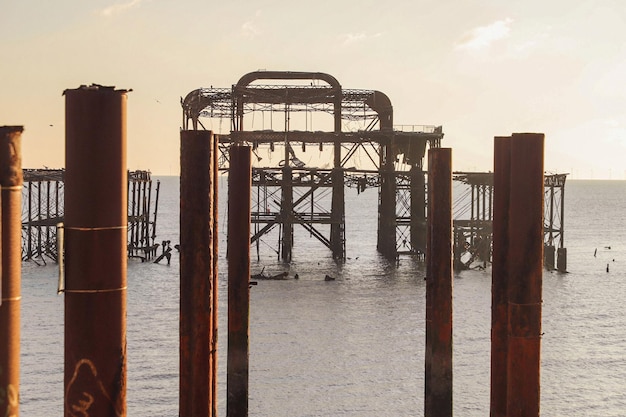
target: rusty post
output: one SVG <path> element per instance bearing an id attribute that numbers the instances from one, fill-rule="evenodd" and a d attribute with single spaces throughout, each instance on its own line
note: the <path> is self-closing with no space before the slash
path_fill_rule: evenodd
<path id="1" fill-rule="evenodd" d="M 429 150 L 428 201 L 428 223 L 426 311 L 425 398 L 425 417 L 445 416 L 452 417 L 452 390 L 453 386 L 452 371 L 452 248 L 452 154 L 451 148 L 434 148 Z"/>
<path id="2" fill-rule="evenodd" d="M 249 289 L 250 265 L 251 155 L 251 147 L 234 145 L 230 149 L 230 162 L 228 196 L 228 344 L 227 371 L 227 403 L 226 408 L 228 417 L 247 417 L 248 413 L 249 339 Z"/>
<path id="3" fill-rule="evenodd" d="M 218 215 L 219 153 L 219 136 L 214 134 L 213 151 L 213 176 L 214 180 L 213 195 L 213 234 L 216 238 L 213 241 L 213 279 L 212 283 L 213 293 L 213 299 L 212 308 L 213 314 L 212 331 L 210 343 L 210 355 L 211 360 L 210 367 L 212 371 L 211 401 L 212 405 L 211 413 L 211 417 L 218 417 L 218 401 L 217 396 L 218 390 L 217 381 L 218 359 L 218 295 L 219 291 L 218 282 L 219 277 L 218 270 L 218 256 L 219 252 L 218 243 L 218 227 L 219 219 Z"/>
<path id="4" fill-rule="evenodd" d="M 508 322 L 507 315 L 508 302 L 507 283 L 507 260 L 510 181 L 510 137 L 494 137 L 494 196 L 492 240 L 493 244 L 492 267 L 492 309 L 491 332 L 491 370 L 490 417 L 506 417 L 507 395 L 507 326 Z"/>
<path id="5" fill-rule="evenodd" d="M 1 254 L 0 303 L 0 364 L 0 415 L 13 416 L 17 417 L 19 413 L 19 368 L 20 346 L 21 262 L 21 196 L 23 183 L 21 153 L 21 135 L 23 131 L 23 126 L 1 126 L 0 131 L 0 162 L 1 236 L 0 246 Z"/>
<path id="6" fill-rule="evenodd" d="M 213 389 L 216 377 L 213 358 L 217 353 L 213 332 L 215 308 L 214 299 L 216 292 L 214 276 L 214 245 L 216 235 L 214 229 L 214 200 L 215 172 L 213 168 L 214 158 L 214 138 L 211 131 L 181 131 L 180 219 L 180 376 L 179 417 L 210 416 L 215 406 Z"/>
<path id="7" fill-rule="evenodd" d="M 510 149 L 511 153 L 510 176 L 510 196 L 507 257 L 508 261 L 508 333 L 507 376 L 508 380 L 507 403 L 507 416 L 539 416 L 540 392 L 540 357 L 542 274 L 543 249 L 544 179 L 543 164 L 544 134 L 521 133 L 512 135 Z"/>
<path id="8" fill-rule="evenodd" d="M 66 105 L 65 240 L 66 265 L 65 294 L 65 390 L 64 411 L 66 417 L 81 415 L 126 416 L 126 356 L 127 222 L 126 115 L 127 91 L 94 85 L 65 91 Z"/>

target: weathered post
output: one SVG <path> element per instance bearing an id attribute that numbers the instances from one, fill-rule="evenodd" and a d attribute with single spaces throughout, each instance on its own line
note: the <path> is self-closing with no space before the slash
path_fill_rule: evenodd
<path id="1" fill-rule="evenodd" d="M 510 196 L 507 257 L 508 261 L 508 333 L 507 376 L 508 380 L 507 403 L 507 417 L 525 416 L 539 416 L 540 404 L 540 358 L 542 285 L 544 190 L 543 152 L 544 148 L 544 135 L 531 133 L 512 134 L 510 148 L 511 161 L 510 168 Z"/>
<path id="2" fill-rule="evenodd" d="M 227 371 L 227 403 L 226 408 L 228 417 L 248 417 L 249 337 L 249 297 L 250 263 L 251 157 L 250 147 L 246 146 L 235 145 L 230 147 L 230 162 L 228 196 L 228 344 Z"/>
<path id="3" fill-rule="evenodd" d="M 66 264 L 65 295 L 65 390 L 64 411 L 66 417 L 79 415 L 102 416 L 126 416 L 126 353 L 127 221 L 126 119 L 127 91 L 94 85 L 65 91 L 66 106 L 65 239 Z"/>
<path id="4" fill-rule="evenodd" d="M 452 417 L 452 389 L 453 385 L 452 370 L 452 167 L 451 148 L 436 148 L 429 151 L 428 200 L 428 223 L 426 311 L 425 394 L 425 417 Z"/>
<path id="5" fill-rule="evenodd" d="M 213 176 L 214 180 L 213 193 L 213 234 L 216 238 L 213 241 L 213 274 L 212 278 L 213 298 L 212 308 L 213 314 L 213 318 L 211 339 L 210 343 L 211 349 L 210 355 L 211 361 L 210 365 L 213 377 L 212 381 L 211 392 L 212 396 L 211 400 L 212 406 L 211 413 L 211 417 L 217 417 L 218 413 L 217 409 L 218 403 L 217 395 L 218 391 L 217 381 L 218 359 L 218 295 L 219 291 L 218 282 L 219 277 L 218 272 L 218 256 L 219 252 L 217 235 L 218 237 L 218 197 L 219 161 L 219 136 L 214 134 L 213 141 Z"/>
<path id="6" fill-rule="evenodd" d="M 21 154 L 21 135 L 23 131 L 23 126 L 1 126 L 0 131 L 0 159 L 1 239 L 0 243 L 1 259 L 0 300 L 0 373 L 0 415 L 19 416 L 20 311 L 21 295 L 21 197 L 23 182 Z"/>
<path id="7" fill-rule="evenodd" d="M 214 211 L 215 202 L 214 137 L 211 131 L 181 131 L 180 221 L 180 350 L 179 417 L 212 416 L 212 410 L 216 407 L 214 387 L 217 377 L 214 358 L 217 354 L 217 341 L 214 335 L 214 317 L 217 307 L 214 299 L 217 292 L 214 276 L 214 245 L 216 240 Z"/>
<path id="8" fill-rule="evenodd" d="M 508 302 L 507 283 L 508 278 L 507 261 L 510 184 L 510 137 L 494 137 L 494 196 L 492 240 L 493 244 L 492 265 L 492 308 L 491 331 L 491 374 L 490 417 L 506 417 L 507 397 L 507 329 L 508 321 L 507 316 Z"/>

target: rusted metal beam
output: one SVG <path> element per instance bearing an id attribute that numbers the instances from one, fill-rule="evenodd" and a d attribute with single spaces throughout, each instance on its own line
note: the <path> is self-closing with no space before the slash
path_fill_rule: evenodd
<path id="1" fill-rule="evenodd" d="M 510 192 L 507 259 L 508 259 L 508 327 L 509 337 L 507 359 L 508 366 L 507 417 L 539 416 L 540 394 L 540 361 L 543 241 L 544 153 L 544 134 L 520 133 L 511 136 Z"/>
<path id="2" fill-rule="evenodd" d="M 215 158 L 214 137 L 211 131 L 181 131 L 180 223 L 180 356 L 179 417 L 211 416 L 216 406 L 216 395 L 215 390 L 217 375 L 215 367 L 217 351 L 216 339 L 214 335 L 216 308 L 215 252 L 214 247 L 216 241 L 215 224 Z"/>
<path id="3" fill-rule="evenodd" d="M 452 417 L 452 390 L 453 386 L 452 371 L 452 244 L 452 152 L 450 148 L 435 148 L 429 150 L 428 201 L 428 227 L 426 301 L 425 406 L 424 417 Z"/>
<path id="4" fill-rule="evenodd" d="M 21 294 L 21 196 L 23 181 L 21 153 L 21 135 L 23 131 L 23 126 L 1 126 L 0 131 L 0 161 L 1 237 L 0 243 L 1 259 L 0 298 L 0 343 L 2 347 L 0 351 L 0 415 L 13 416 L 17 417 L 19 413 L 20 316 Z"/>
<path id="5" fill-rule="evenodd" d="M 64 410 L 67 417 L 80 415 L 101 416 L 126 416 L 126 324 L 127 258 L 127 182 L 126 155 L 126 119 L 127 91 L 94 85 L 65 91 L 66 104 L 65 241 L 65 393 Z"/>
<path id="6" fill-rule="evenodd" d="M 508 321 L 507 317 L 508 301 L 507 285 L 508 279 L 507 261 L 510 182 L 510 137 L 494 137 L 494 200 L 492 240 L 493 244 L 492 265 L 492 308 L 491 331 L 491 374 L 490 417 L 506 417 L 507 397 L 507 329 Z"/>
<path id="7" fill-rule="evenodd" d="M 227 403 L 226 408 L 228 417 L 247 417 L 248 413 L 249 344 L 249 294 L 250 272 L 250 250 L 251 170 L 251 148 L 247 146 L 232 146 L 230 150 L 230 162 L 228 196 L 228 240 L 227 244 L 228 260 L 228 346 L 227 369 Z"/>

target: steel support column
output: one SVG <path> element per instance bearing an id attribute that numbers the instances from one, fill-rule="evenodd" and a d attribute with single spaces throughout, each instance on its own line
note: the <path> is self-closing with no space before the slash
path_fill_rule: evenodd
<path id="1" fill-rule="evenodd" d="M 249 348 L 249 305 L 250 259 L 251 187 L 251 147 L 238 145 L 230 147 L 230 159 L 228 201 L 228 344 L 227 371 L 227 399 L 226 410 L 228 417 L 247 417 L 248 413 Z"/>
<path id="2" fill-rule="evenodd" d="M 217 376 L 214 358 L 217 354 L 217 341 L 214 335 L 214 317 L 217 313 L 214 299 L 217 293 L 214 264 L 215 260 L 214 244 L 216 240 L 214 210 L 216 205 L 215 196 L 216 179 L 214 169 L 214 138 L 211 131 L 181 131 L 180 222 L 180 358 L 179 417 L 212 416 L 216 398 L 213 390 Z"/>
<path id="3" fill-rule="evenodd" d="M 494 200 L 492 240 L 493 244 L 492 271 L 492 306 L 491 329 L 491 366 L 490 417 L 506 417 L 507 397 L 507 361 L 508 339 L 507 335 L 508 315 L 508 274 L 507 263 L 508 239 L 508 226 L 510 183 L 510 137 L 494 137 Z"/>
<path id="4" fill-rule="evenodd" d="M 452 152 L 450 148 L 429 149 L 428 204 L 428 235 L 426 293 L 426 331 L 425 374 L 425 417 L 452 417 L 452 389 L 453 385 L 452 368 L 452 260 Z"/>
<path id="5" fill-rule="evenodd" d="M 1 254 L 0 301 L 0 374 L 0 415 L 13 416 L 17 417 L 19 413 L 20 335 L 21 277 L 21 197 L 23 181 L 21 153 L 21 135 L 23 131 L 23 126 L 2 126 L 0 130 L 0 169 L 1 229 L 0 250 Z"/>
<path id="6" fill-rule="evenodd" d="M 79 415 L 102 416 L 126 416 L 126 366 L 127 208 L 126 129 L 127 91 L 98 86 L 84 87 L 65 91 L 66 102 L 65 243 L 65 397 L 64 408 L 66 417 Z"/>
<path id="7" fill-rule="evenodd" d="M 540 406 L 540 356 L 542 299 L 543 221 L 544 207 L 543 203 L 544 191 L 544 134 L 525 133 L 513 134 L 511 139 L 510 190 L 507 257 L 508 263 L 508 327 L 509 335 L 507 359 L 507 376 L 508 380 L 507 403 L 507 417 L 522 417 L 539 416 Z"/>

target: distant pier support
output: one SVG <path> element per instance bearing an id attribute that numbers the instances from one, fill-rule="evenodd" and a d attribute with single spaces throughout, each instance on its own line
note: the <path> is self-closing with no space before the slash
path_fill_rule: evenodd
<path id="1" fill-rule="evenodd" d="M 426 198 L 425 175 L 420 164 L 412 166 L 410 173 L 410 186 L 411 192 L 410 199 L 411 207 L 410 232 L 412 249 L 417 254 L 426 254 L 426 238 L 427 234 L 426 215 Z"/>
<path id="2" fill-rule="evenodd" d="M 556 269 L 561 272 L 566 272 L 567 266 L 567 251 L 564 245 L 564 211 L 566 174 L 553 174 L 544 176 L 544 203 L 545 207 L 544 230 L 544 267 L 549 270 Z"/>
<path id="3" fill-rule="evenodd" d="M 282 170 L 282 195 L 280 213 L 281 219 L 282 235 L 280 247 L 280 253 L 281 259 L 285 262 L 291 262 L 292 257 L 294 220 L 293 215 L 293 193 L 292 170 L 289 166 L 285 165 Z"/>
<path id="4" fill-rule="evenodd" d="M 331 215 L 331 227 L 330 242 L 333 259 L 337 260 L 341 260 L 345 259 L 345 202 L 344 179 L 343 170 L 337 166 L 332 172 L 332 192 Z"/>
<path id="5" fill-rule="evenodd" d="M 378 218 L 378 235 L 377 250 L 384 256 L 389 259 L 394 259 L 397 253 L 396 244 L 396 178 L 394 170 L 394 159 L 391 145 L 385 145 L 381 152 L 381 163 Z"/>
<path id="6" fill-rule="evenodd" d="M 24 261 L 45 262 L 49 260 L 57 262 L 58 253 L 57 242 L 57 223 L 64 223 L 65 179 L 65 169 L 24 169 L 24 184 L 22 190 L 22 246 L 21 256 Z M 127 251 L 128 257 L 145 260 L 155 257 L 157 251 L 156 232 L 160 185 L 160 181 L 156 180 L 156 187 L 149 171 L 129 171 L 127 175 L 128 225 L 127 237 L 128 241 Z"/>

